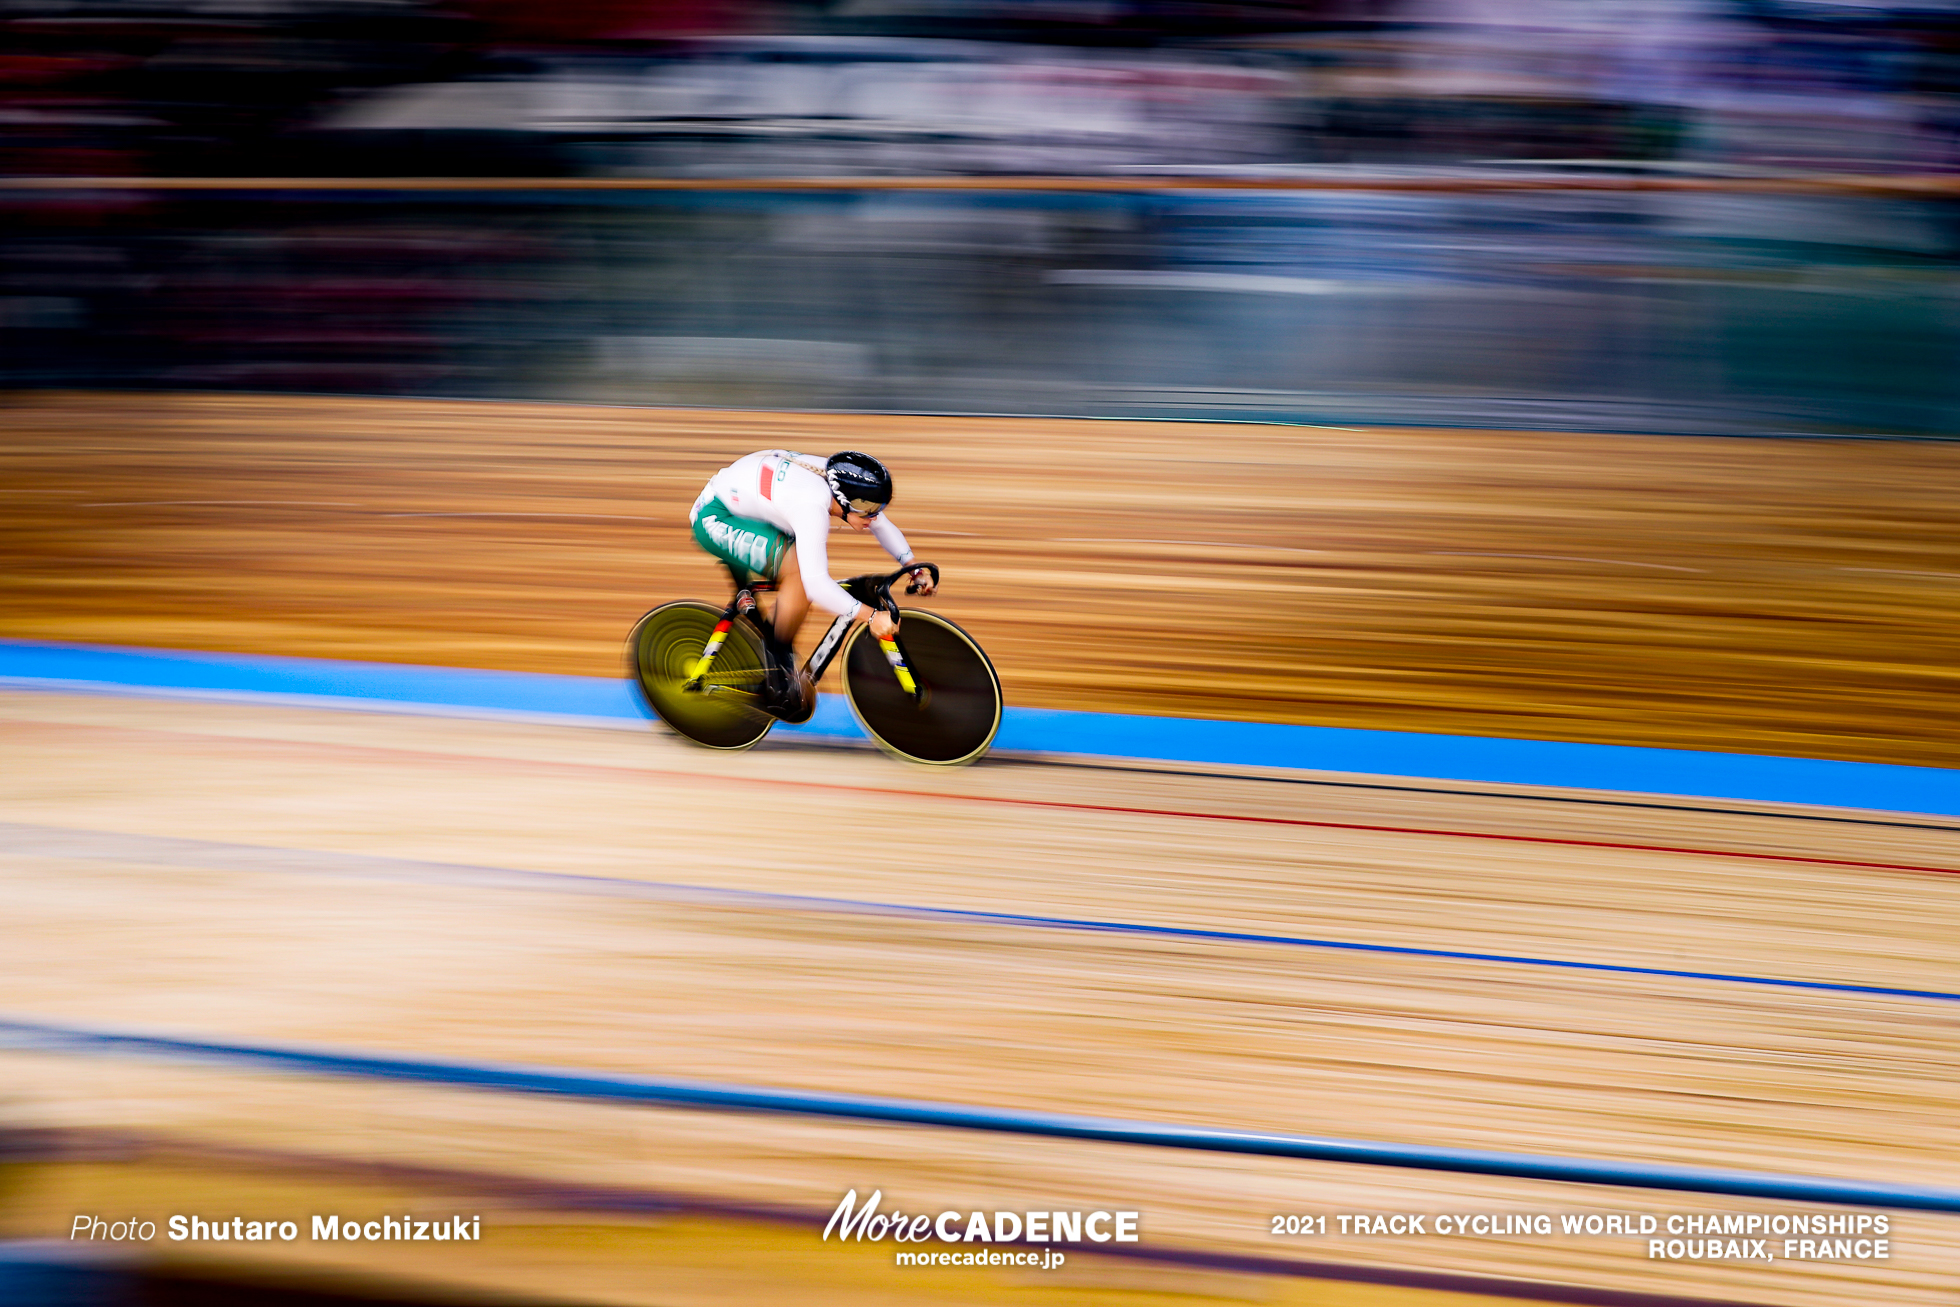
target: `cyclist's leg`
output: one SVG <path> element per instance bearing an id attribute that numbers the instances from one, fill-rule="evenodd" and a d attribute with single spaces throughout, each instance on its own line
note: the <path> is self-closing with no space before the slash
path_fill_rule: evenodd
<path id="1" fill-rule="evenodd" d="M 782 602 L 784 594 L 779 590 L 773 630 L 765 630 L 765 636 L 788 629 L 790 639 L 764 639 L 770 666 L 769 689 L 772 700 L 796 688 L 793 635 L 809 605 L 794 563 L 792 538 L 764 523 L 738 516 L 705 490 L 690 513 L 694 540 L 704 550 L 744 576 L 779 581 L 794 580 L 793 602 L 787 614 Z M 794 615 L 795 622 L 786 622 L 787 615 Z"/>
<path id="2" fill-rule="evenodd" d="M 791 543 L 783 555 L 777 571 L 777 587 L 773 609 L 774 655 L 782 660 L 784 673 L 799 693 L 806 697 L 813 692 L 813 687 L 803 673 L 795 652 L 795 639 L 811 605 L 799 571 L 795 545 Z"/>
<path id="3" fill-rule="evenodd" d="M 774 627 L 777 638 L 786 646 L 792 645 L 810 606 L 810 600 L 805 590 L 798 565 L 796 546 L 792 543 L 784 555 L 778 571 L 776 598 L 774 608 Z"/>

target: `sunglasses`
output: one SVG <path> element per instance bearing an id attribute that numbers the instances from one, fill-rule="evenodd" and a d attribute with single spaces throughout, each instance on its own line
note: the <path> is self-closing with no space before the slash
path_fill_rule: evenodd
<path id="1" fill-rule="evenodd" d="M 865 500 L 854 499 L 846 501 L 847 512 L 855 513 L 870 519 L 874 519 L 881 515 L 887 505 Z"/>

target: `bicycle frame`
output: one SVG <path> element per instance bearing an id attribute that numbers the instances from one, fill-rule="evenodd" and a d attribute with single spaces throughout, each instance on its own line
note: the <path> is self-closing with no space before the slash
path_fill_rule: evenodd
<path id="1" fill-rule="evenodd" d="M 737 589 L 692 668 L 684 689 L 698 692 L 737 617 L 749 614 L 767 640 L 774 641 L 773 629 L 753 617 L 758 608 L 756 595 L 777 589 L 772 581 L 744 580 L 730 567 L 730 575 Z M 841 583 L 846 592 L 866 605 L 898 616 L 898 607 L 889 590 L 896 580 L 922 568 L 930 572 L 936 587 L 940 570 L 932 563 L 912 562 L 887 575 L 865 574 Z M 849 615 L 837 615 L 804 666 L 812 683 L 820 680 L 837 654 L 853 622 Z M 902 689 L 917 703 L 923 693 L 912 672 L 897 631 L 892 639 L 880 638 L 878 642 Z M 916 593 L 917 586 L 908 586 L 908 593 Z"/>

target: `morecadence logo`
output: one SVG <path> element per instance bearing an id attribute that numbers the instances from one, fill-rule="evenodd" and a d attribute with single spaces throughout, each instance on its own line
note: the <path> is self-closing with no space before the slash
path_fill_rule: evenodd
<path id="1" fill-rule="evenodd" d="M 882 1190 L 874 1190 L 860 1207 L 855 1188 L 842 1197 L 823 1232 L 825 1242 L 835 1234 L 840 1241 L 879 1242 L 889 1237 L 894 1243 L 965 1245 L 957 1251 L 945 1247 L 898 1252 L 896 1260 L 900 1266 L 991 1266 L 1014 1265 L 1053 1269 L 1063 1264 L 1067 1255 L 1052 1244 L 1139 1243 L 1140 1212 L 1119 1210 L 945 1210 L 935 1213 L 881 1212 Z M 1001 1244 L 1023 1246 L 1002 1249 Z"/>

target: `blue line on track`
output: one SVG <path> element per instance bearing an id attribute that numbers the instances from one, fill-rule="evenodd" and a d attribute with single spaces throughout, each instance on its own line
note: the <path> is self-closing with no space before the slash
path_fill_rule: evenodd
<path id="1" fill-rule="evenodd" d="M 1008 707 L 997 749 L 1396 776 L 1775 803 L 1803 803 L 1960 817 L 1960 772 L 1941 768 L 1744 754 L 1348 729 Z M 0 683 L 47 688 L 104 688 L 344 707 L 385 707 L 571 719 L 641 721 L 648 715 L 625 680 L 367 662 L 0 641 Z M 801 727 L 777 727 L 803 739 L 863 739 L 840 696 L 823 696 L 814 718 Z"/>
<path id="2" fill-rule="evenodd" d="M 1389 1143 L 1147 1122 L 844 1094 L 791 1090 L 511 1064 L 410 1058 L 283 1046 L 233 1044 L 59 1026 L 16 1019 L 0 1019 L 0 1037 L 18 1045 L 211 1061 L 248 1067 L 706 1110 L 787 1114 L 1219 1152 L 1626 1187 L 1720 1194 L 1786 1201 L 1960 1213 L 1960 1191 L 1897 1184 Z"/>
<path id="3" fill-rule="evenodd" d="M 1831 806 L 1960 817 L 1960 771 L 1923 767 L 1563 742 L 1009 708 L 995 746 L 1004 750 L 1615 791 L 1686 797 Z M 645 720 L 645 711 L 625 680 L 384 664 L 0 640 L 0 683 L 49 688 L 106 688 L 346 707 L 376 707 L 572 719 Z M 826 694 L 810 724 L 782 730 L 801 738 L 862 738 L 840 696 Z"/>
<path id="4" fill-rule="evenodd" d="M 1510 964 L 1586 972 L 1699 980 L 1824 992 L 1960 1002 L 1960 993 L 1695 970 L 1658 968 L 1472 951 L 1439 949 L 1203 928 L 891 903 L 632 879 L 279 848 L 177 838 L 106 833 L 0 822 L 0 854 L 102 861 L 122 861 L 240 870 L 366 877 L 491 888 L 589 893 L 684 902 L 1001 925 L 1032 928 L 1306 948 L 1443 960 Z"/>
<path id="5" fill-rule="evenodd" d="M 272 697 L 357 704 L 457 708 L 585 718 L 646 718 L 627 682 L 593 678 L 393 664 L 0 640 L 0 677 L 8 681 L 173 691 L 217 697 Z"/>

